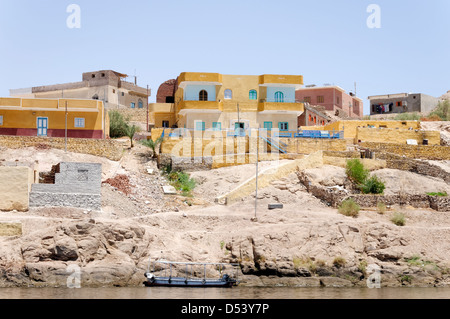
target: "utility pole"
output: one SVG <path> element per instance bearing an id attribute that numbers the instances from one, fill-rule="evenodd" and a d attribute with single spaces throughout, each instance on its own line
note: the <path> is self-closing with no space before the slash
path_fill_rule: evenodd
<path id="1" fill-rule="evenodd" d="M 67 152 L 67 118 L 68 120 L 67 105 L 68 101 L 66 99 L 65 104 L 65 152 Z"/>
<path id="2" fill-rule="evenodd" d="M 149 129 L 149 86 L 147 83 L 147 108 L 146 125 L 146 130 L 148 133 Z"/>

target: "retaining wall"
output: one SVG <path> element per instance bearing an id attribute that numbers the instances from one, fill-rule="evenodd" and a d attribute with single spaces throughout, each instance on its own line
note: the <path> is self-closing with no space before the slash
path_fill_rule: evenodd
<path id="1" fill-rule="evenodd" d="M 69 138 L 67 140 L 67 151 L 105 157 L 112 160 L 117 161 L 122 157 L 123 149 L 121 145 L 114 140 L 106 139 L 101 140 L 97 139 Z M 33 147 L 65 149 L 65 138 L 44 137 L 22 136 L 10 136 L 0 135 L 0 146 L 15 149 L 20 148 Z"/>

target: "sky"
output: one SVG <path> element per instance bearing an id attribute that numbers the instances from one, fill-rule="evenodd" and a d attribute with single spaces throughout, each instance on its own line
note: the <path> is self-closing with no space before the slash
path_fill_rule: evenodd
<path id="1" fill-rule="evenodd" d="M 367 96 L 394 93 L 423 93 L 438 97 L 450 90 L 450 18 L 450 0 L 317 0 L 313 1 L 293 0 L 230 0 L 226 1 L 206 0 L 153 1 L 135 0 L 122 1 L 48 0 L 0 0 L 0 97 L 9 96 L 9 89 L 81 81 L 82 72 L 110 69 L 136 77 L 139 85 L 145 88 L 148 84 L 153 92 L 149 102 L 154 102 L 159 85 L 169 79 L 175 78 L 182 72 L 215 72 L 225 74 L 256 75 L 265 74 L 288 74 L 303 75 L 305 85 L 311 84 L 322 85 L 326 83 L 339 86 L 348 92 L 355 92 L 364 102 L 364 114 L 370 114 Z M 71 3 L 80 7 L 79 20 L 73 20 L 73 11 L 66 12 Z M 69 28 L 67 19 L 73 22 L 79 21 L 79 28 Z M 367 10 L 370 4 L 377 4 L 379 11 Z"/>

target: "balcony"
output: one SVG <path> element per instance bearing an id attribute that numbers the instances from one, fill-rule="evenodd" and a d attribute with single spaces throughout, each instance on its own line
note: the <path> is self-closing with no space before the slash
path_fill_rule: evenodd
<path id="1" fill-rule="evenodd" d="M 276 101 L 273 99 L 261 99 L 258 105 L 258 112 L 273 113 L 278 113 L 295 112 L 299 115 L 304 112 L 304 104 L 295 102 L 295 100 L 285 100 L 282 102 Z"/>
<path id="2" fill-rule="evenodd" d="M 189 111 L 193 111 L 195 110 L 202 111 L 219 112 L 223 110 L 223 107 L 222 102 L 214 101 L 209 101 L 187 100 L 183 100 L 185 101 L 180 101 L 177 106 L 178 109 L 180 114 L 186 113 Z"/>
<path id="3" fill-rule="evenodd" d="M 299 75 L 269 75 L 265 74 L 267 75 L 261 75 L 259 78 L 259 84 L 262 86 L 270 86 L 275 84 L 281 86 L 294 86 L 296 89 L 301 87 L 303 84 L 303 76 Z"/>
<path id="4" fill-rule="evenodd" d="M 218 85 L 222 85 L 222 75 L 218 73 L 208 73 L 188 72 L 182 72 L 178 78 L 178 85 L 179 87 L 184 89 L 187 84 L 201 84 Z"/>

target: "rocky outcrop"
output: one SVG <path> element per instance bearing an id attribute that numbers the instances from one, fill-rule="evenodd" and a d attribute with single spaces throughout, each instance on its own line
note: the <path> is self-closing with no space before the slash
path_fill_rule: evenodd
<path id="1" fill-rule="evenodd" d="M 34 230 L 23 236 L 3 240 L 0 252 L 0 287 L 39 287 L 52 286 L 65 287 L 78 279 L 81 287 L 118 286 L 142 286 L 149 257 L 181 261 L 228 262 L 239 263 L 239 278 L 244 286 L 342 287 L 365 286 L 374 269 L 379 269 L 382 286 L 448 286 L 450 282 L 448 251 L 450 247 L 445 239 L 448 234 L 447 228 L 437 229 L 431 232 L 423 228 L 407 228 L 372 220 L 331 215 L 320 212 L 290 214 L 278 217 L 272 213 L 260 217 L 255 221 L 240 217 L 220 216 L 209 216 L 202 214 L 178 213 L 148 216 L 124 221 L 97 220 L 91 219 L 61 220 L 54 224 Z M 207 275 L 218 275 L 212 269 Z M 440 244 L 429 246 L 428 242 Z M 229 227 L 239 223 L 239 227 Z"/>

